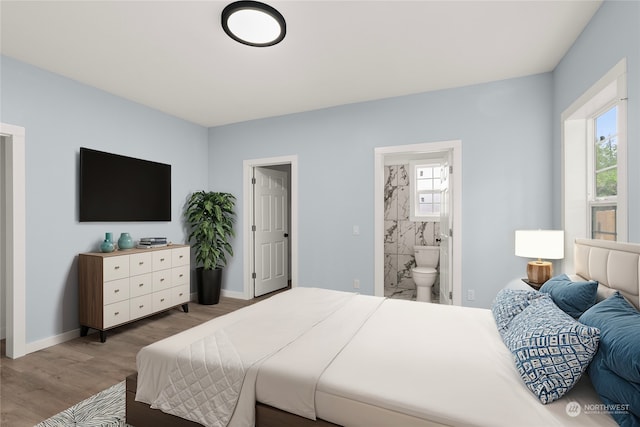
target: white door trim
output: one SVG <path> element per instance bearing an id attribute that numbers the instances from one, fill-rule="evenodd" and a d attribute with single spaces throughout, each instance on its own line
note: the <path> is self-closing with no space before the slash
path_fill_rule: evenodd
<path id="1" fill-rule="evenodd" d="M 296 155 L 258 159 L 243 160 L 243 253 L 244 299 L 250 299 L 254 298 L 254 291 L 251 278 L 253 261 L 251 222 L 251 215 L 253 211 L 253 204 L 251 182 L 253 175 L 253 167 L 271 166 L 285 164 L 290 164 L 291 168 L 291 185 L 290 189 L 291 215 L 289 219 L 289 243 L 291 247 L 291 275 L 292 287 L 298 286 L 298 156 Z"/>
<path id="2" fill-rule="evenodd" d="M 26 205 L 26 185 L 25 150 L 25 129 L 17 126 L 0 123 L 0 134 L 7 137 L 7 146 L 5 164 L 2 169 L 6 170 L 6 195 L 7 199 L 6 210 L 6 242 L 3 251 L 7 259 L 7 269 L 5 278 L 7 283 L 6 296 L 6 356 L 13 359 L 26 355 Z"/>
<path id="3" fill-rule="evenodd" d="M 375 147 L 374 152 L 374 255 L 375 259 L 374 266 L 374 295 L 379 296 L 384 296 L 384 159 L 386 155 L 405 153 L 428 153 L 452 150 L 452 159 L 454 170 L 452 206 L 453 222 L 453 249 L 452 260 L 453 264 L 452 275 L 453 305 L 462 305 L 462 280 L 461 249 L 462 223 L 461 219 L 462 207 L 462 181 L 461 177 L 462 165 L 462 140 L 452 140 L 436 142 L 384 147 Z"/>

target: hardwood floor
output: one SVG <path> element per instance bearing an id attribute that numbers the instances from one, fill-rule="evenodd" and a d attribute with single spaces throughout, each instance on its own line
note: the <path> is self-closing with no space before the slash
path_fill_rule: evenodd
<path id="1" fill-rule="evenodd" d="M 185 313 L 180 309 L 175 309 L 108 331 L 106 343 L 100 343 L 99 334 L 93 333 L 13 360 L 5 357 L 4 341 L 2 341 L 0 364 L 0 425 L 10 427 L 32 426 L 112 385 L 121 381 L 136 370 L 135 358 L 138 351 L 144 346 L 209 320 L 265 298 L 248 301 L 222 297 L 219 304 L 207 306 L 194 303 L 189 303 L 189 313 Z"/>

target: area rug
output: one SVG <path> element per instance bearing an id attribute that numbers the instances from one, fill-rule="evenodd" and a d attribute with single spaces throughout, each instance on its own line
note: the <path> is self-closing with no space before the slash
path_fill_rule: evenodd
<path id="1" fill-rule="evenodd" d="M 69 426 L 88 427 L 102 426 L 107 427 L 132 427 L 125 423 L 125 382 L 123 381 L 113 386 L 100 392 L 56 415 L 36 425 L 36 427 L 65 427 Z"/>

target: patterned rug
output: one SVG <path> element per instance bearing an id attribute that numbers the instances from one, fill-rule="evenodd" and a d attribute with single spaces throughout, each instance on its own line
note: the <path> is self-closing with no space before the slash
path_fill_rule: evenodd
<path id="1" fill-rule="evenodd" d="M 79 403 L 56 415 L 36 425 L 36 427 L 66 427 L 70 426 L 87 427 L 103 426 L 106 427 L 132 427 L 125 423 L 125 382 L 123 381 Z"/>

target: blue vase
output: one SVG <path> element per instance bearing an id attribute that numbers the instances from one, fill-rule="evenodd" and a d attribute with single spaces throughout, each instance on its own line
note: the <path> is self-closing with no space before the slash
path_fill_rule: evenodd
<path id="1" fill-rule="evenodd" d="M 112 241 L 112 233 L 108 232 L 106 233 L 105 234 L 105 238 L 100 247 L 101 252 L 106 252 L 104 253 L 112 252 L 114 251 L 115 247 Z"/>
<path id="2" fill-rule="evenodd" d="M 129 233 L 121 233 L 121 235 L 118 241 L 118 245 L 119 249 L 123 250 L 130 249 L 134 247 L 133 239 L 131 237 Z"/>

